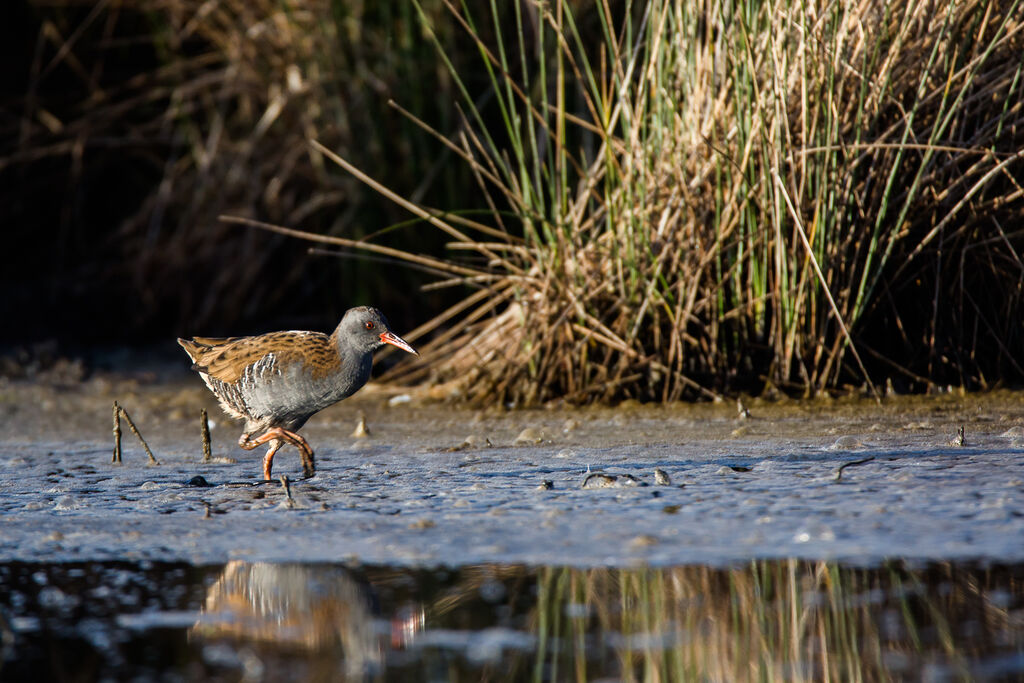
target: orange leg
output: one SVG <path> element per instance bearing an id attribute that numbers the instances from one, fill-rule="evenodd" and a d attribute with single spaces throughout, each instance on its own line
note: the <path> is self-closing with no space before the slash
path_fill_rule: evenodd
<path id="1" fill-rule="evenodd" d="M 304 438 L 296 433 L 279 427 L 270 429 L 254 439 L 247 433 L 243 433 L 239 439 L 238 445 L 245 450 L 251 450 L 272 440 L 273 442 L 264 459 L 264 478 L 269 480 L 272 466 L 273 457 L 284 441 L 291 444 L 299 450 L 303 465 L 304 475 L 307 479 L 315 474 L 315 467 L 314 452 Z"/>
<path id="2" fill-rule="evenodd" d="M 264 457 L 263 466 L 263 474 L 264 480 L 268 481 L 271 480 L 271 473 L 274 455 L 280 449 L 283 444 L 281 440 L 276 439 L 271 441 L 271 444 Z"/>

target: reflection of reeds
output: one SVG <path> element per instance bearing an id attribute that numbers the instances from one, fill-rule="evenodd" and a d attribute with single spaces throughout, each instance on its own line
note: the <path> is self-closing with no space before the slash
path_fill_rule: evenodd
<path id="1" fill-rule="evenodd" d="M 588 672 L 619 668 L 623 680 L 650 681 L 695 680 L 728 681 L 783 680 L 892 680 L 914 675 L 925 664 L 939 664 L 956 677 L 969 676 L 967 661 L 980 659 L 993 647 L 1013 649 L 1024 646 L 1024 628 L 1013 622 L 1006 605 L 989 601 L 986 571 L 957 570 L 945 564 L 921 571 L 892 567 L 880 570 L 844 568 L 827 562 L 760 561 L 727 571 L 695 566 L 669 569 L 540 569 L 536 610 L 532 622 L 539 639 L 535 671 L 557 672 L 558 679 L 588 680 Z M 599 644 L 616 652 L 618 663 L 595 661 Z M 1001 588 L 1015 591 L 1008 602 L 1019 604 L 1024 597 L 1024 587 L 1012 581 Z"/>

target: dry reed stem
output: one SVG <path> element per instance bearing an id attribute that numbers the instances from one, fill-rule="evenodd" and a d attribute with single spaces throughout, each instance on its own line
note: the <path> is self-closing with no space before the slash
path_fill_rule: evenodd
<path id="1" fill-rule="evenodd" d="M 117 401 L 113 401 L 113 431 L 115 444 L 113 454 L 112 463 L 122 463 L 121 434 L 120 420 L 122 416 L 127 423 L 130 430 L 139 440 L 143 447 L 152 465 L 160 465 L 160 462 L 156 459 L 147 443 L 128 413 Z"/>
<path id="2" fill-rule="evenodd" d="M 114 445 L 112 458 L 111 462 L 119 464 L 122 462 L 122 458 L 121 437 L 122 435 L 120 423 L 120 408 L 116 400 L 114 401 L 112 410 L 113 416 L 113 429 Z"/>
<path id="3" fill-rule="evenodd" d="M 209 463 L 212 459 L 212 452 L 209 425 L 207 410 L 204 407 L 201 411 L 201 433 L 203 456 L 202 463 Z"/>

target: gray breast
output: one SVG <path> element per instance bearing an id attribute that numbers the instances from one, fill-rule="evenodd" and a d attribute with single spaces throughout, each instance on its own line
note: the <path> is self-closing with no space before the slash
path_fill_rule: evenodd
<path id="1" fill-rule="evenodd" d="M 368 354 L 351 362 L 343 362 L 337 372 L 315 377 L 305 365 L 292 363 L 282 367 L 273 354 L 269 354 L 257 362 L 250 365 L 236 383 L 244 401 L 247 415 L 253 423 L 263 427 L 280 426 L 290 430 L 297 430 L 315 413 L 349 396 L 363 386 L 369 378 L 372 365 L 372 357 Z"/>

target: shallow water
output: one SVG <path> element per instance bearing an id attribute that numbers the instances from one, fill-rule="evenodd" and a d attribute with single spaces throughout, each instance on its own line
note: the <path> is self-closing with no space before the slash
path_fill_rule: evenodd
<path id="1" fill-rule="evenodd" d="M 400 681 L 559 680 L 854 680 L 1012 680 L 1024 674 L 1024 567 L 958 566 L 942 563 L 914 568 L 896 562 L 868 570 L 823 562 L 759 561 L 725 569 L 696 566 L 635 569 L 586 569 L 485 565 L 432 569 L 234 561 L 222 566 L 151 563 L 8 564 L 0 567 L 5 612 L 3 680 L 388 680 Z"/>
<path id="2" fill-rule="evenodd" d="M 262 455 L 237 449 L 238 425 L 224 418 L 198 381 L 101 377 L 68 387 L 11 383 L 0 386 L 0 602 L 6 657 L 0 678 L 12 681 L 56 652 L 73 661 L 85 680 L 123 679 L 165 670 L 168 679 L 274 680 L 284 670 L 310 680 L 338 677 L 433 680 L 702 677 L 710 680 L 847 678 L 860 667 L 866 678 L 1018 680 L 1024 676 L 1022 573 L 1024 565 L 1024 398 L 1016 393 L 864 401 L 748 402 L 751 417 L 741 418 L 735 405 L 708 404 L 606 409 L 482 412 L 402 399 L 372 387 L 314 418 L 303 432 L 317 451 L 318 474 L 305 481 L 294 449 L 280 451 L 273 472 L 291 476 L 290 494 L 280 482 L 257 484 Z M 111 464 L 111 402 L 116 398 L 130 413 L 162 464 L 152 465 L 125 427 L 123 463 Z M 199 408 L 213 418 L 214 462 L 201 462 Z M 371 435 L 350 436 L 362 411 Z"/>

